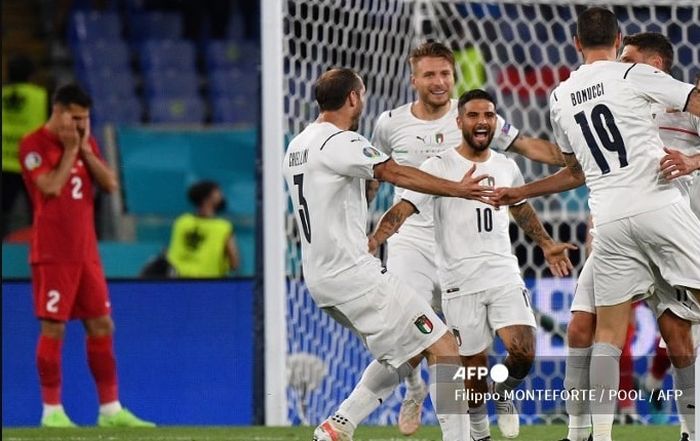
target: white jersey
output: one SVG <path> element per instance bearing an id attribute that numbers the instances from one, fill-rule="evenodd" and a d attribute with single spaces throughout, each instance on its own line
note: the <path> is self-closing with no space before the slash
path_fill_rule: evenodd
<path id="1" fill-rule="evenodd" d="M 422 120 L 413 115 L 411 110 L 413 103 L 409 103 L 392 110 L 383 112 L 378 118 L 372 137 L 372 142 L 374 146 L 393 158 L 398 164 L 418 167 L 424 163 L 427 159 L 457 146 L 461 143 L 463 135 L 456 122 L 458 111 L 458 103 L 457 99 L 451 99 L 450 110 L 443 116 L 436 120 Z M 497 115 L 497 125 L 490 148 L 500 152 L 507 150 L 519 134 L 519 130 Z M 431 228 L 433 224 L 431 213 L 423 213 L 410 217 L 403 226 L 414 227 Z M 403 189 L 396 186 L 395 191 L 394 202 L 400 200 Z"/>
<path id="2" fill-rule="evenodd" d="M 486 204 L 476 201 L 458 198 L 437 197 L 407 190 L 402 197 L 413 204 L 420 212 L 433 211 L 435 220 L 436 262 L 444 299 L 510 284 L 523 284 L 517 259 L 512 252 L 509 231 L 509 211 L 504 208 L 497 210 Z M 460 179 L 473 165 L 477 166 L 475 175 L 489 174 L 489 184 L 498 187 L 510 187 L 524 185 L 524 179 L 516 163 L 502 154 L 492 151 L 485 162 L 472 162 L 458 153 L 456 149 L 450 149 L 427 161 L 420 167 L 423 171 L 450 180 Z"/>
<path id="3" fill-rule="evenodd" d="M 365 197 L 365 180 L 374 178 L 374 166 L 389 159 L 385 154 L 373 148 L 368 140 L 355 132 L 342 130 L 329 122 L 311 124 L 291 141 L 284 159 L 283 172 L 293 204 L 295 216 L 301 237 L 303 266 L 305 281 L 319 307 L 331 306 L 351 300 L 367 291 L 366 275 L 371 271 L 381 272 L 381 262 L 368 252 L 366 228 L 367 222 L 367 203 Z M 337 285 L 337 289 L 314 290 L 321 284 L 326 287 Z"/>
<path id="4" fill-rule="evenodd" d="M 655 124 L 650 117 L 652 103 L 659 102 L 669 107 L 683 109 L 694 86 L 677 81 L 668 75 L 648 65 L 623 63 L 612 61 L 598 61 L 591 64 L 583 64 L 552 92 L 550 99 L 551 120 L 557 142 L 564 153 L 574 153 L 582 166 L 590 192 L 589 205 L 596 225 L 660 208 L 680 200 L 682 195 L 676 186 L 663 179 L 659 171 L 659 161 L 664 155 L 662 142 Z"/>

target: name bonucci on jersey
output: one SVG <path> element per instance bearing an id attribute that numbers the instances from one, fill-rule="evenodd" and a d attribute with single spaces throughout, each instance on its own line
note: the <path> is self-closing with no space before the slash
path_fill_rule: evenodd
<path id="1" fill-rule="evenodd" d="M 437 197 L 407 190 L 401 196 L 422 212 L 432 212 L 435 220 L 436 262 L 444 299 L 511 284 L 523 284 L 517 259 L 512 253 L 509 231 L 509 213 L 506 207 L 497 210 L 486 204 L 468 199 Z M 477 167 L 474 174 L 489 174 L 489 184 L 499 187 L 510 187 L 523 185 L 524 179 L 515 161 L 493 150 L 485 162 L 473 162 L 463 157 L 454 147 L 426 161 L 421 167 L 422 171 L 450 180 L 459 180 L 474 163 Z"/>
<path id="2" fill-rule="evenodd" d="M 374 178 L 374 166 L 389 159 L 385 154 L 372 147 L 367 139 L 355 132 L 342 130 L 330 123 L 311 123 L 290 142 L 283 164 L 283 172 L 292 201 L 302 246 L 302 257 L 305 282 L 319 307 L 331 306 L 354 299 L 368 290 L 368 274 L 380 274 L 381 262 L 368 252 L 366 229 L 367 221 L 367 205 L 365 197 L 365 180 Z"/>
<path id="3" fill-rule="evenodd" d="M 414 116 L 411 109 L 413 103 L 409 103 L 392 110 L 383 112 L 378 118 L 372 137 L 372 142 L 375 147 L 390 156 L 399 164 L 419 167 L 428 159 L 448 149 L 452 149 L 460 144 L 462 140 L 462 133 L 456 122 L 458 111 L 457 100 L 452 98 L 450 110 L 442 117 L 436 120 L 423 120 Z M 490 148 L 500 152 L 506 151 L 518 136 L 519 130 L 497 115 L 497 126 Z M 433 224 L 431 213 L 415 214 L 406 220 L 400 233 L 407 234 L 418 233 L 411 228 L 431 228 Z M 394 203 L 400 199 L 404 189 L 395 187 Z M 432 239 L 432 230 L 423 233 Z"/>
<path id="4" fill-rule="evenodd" d="M 677 187 L 660 176 L 659 163 L 664 154 L 663 147 L 656 125 L 650 117 L 652 103 L 660 103 L 669 107 L 683 109 L 694 86 L 676 80 L 659 70 L 645 64 L 631 64 L 612 61 L 598 61 L 591 64 L 583 64 L 552 92 L 550 99 L 550 114 L 556 140 L 563 152 L 575 154 L 586 176 L 586 183 L 590 190 L 589 205 L 596 225 L 660 208 L 680 200 L 682 196 Z"/>

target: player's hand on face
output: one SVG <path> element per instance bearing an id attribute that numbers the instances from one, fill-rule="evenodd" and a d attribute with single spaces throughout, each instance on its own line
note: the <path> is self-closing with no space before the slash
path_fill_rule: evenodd
<path id="1" fill-rule="evenodd" d="M 369 253 L 376 256 L 378 251 L 379 246 L 377 241 L 376 240 L 373 235 L 369 235 L 368 238 L 368 247 Z"/>
<path id="2" fill-rule="evenodd" d="M 700 162 L 689 157 L 677 150 L 664 147 L 666 154 L 660 161 L 660 170 L 665 179 L 670 180 L 687 175 L 700 168 Z"/>
<path id="3" fill-rule="evenodd" d="M 81 141 L 76 124 L 69 112 L 64 112 L 61 117 L 58 136 L 65 150 L 70 153 L 77 153 L 79 150 Z"/>
<path id="4" fill-rule="evenodd" d="M 491 198 L 493 202 L 496 207 L 503 206 L 507 206 L 512 205 L 524 199 L 521 194 L 519 187 L 500 187 L 495 189 Z"/>
<path id="5" fill-rule="evenodd" d="M 93 152 L 88 141 L 91 133 L 90 122 L 89 117 L 81 126 L 77 126 L 77 130 L 80 138 L 80 143 L 81 153 L 88 153 Z"/>
<path id="6" fill-rule="evenodd" d="M 552 273 L 554 276 L 559 277 L 568 276 L 573 268 L 573 266 L 568 256 L 568 250 L 574 250 L 578 249 L 575 245 L 568 243 L 553 243 L 543 249 L 545 257 Z"/>
<path id="7" fill-rule="evenodd" d="M 493 192 L 493 187 L 485 185 L 482 181 L 488 178 L 488 175 L 483 175 L 473 176 L 476 169 L 476 165 L 473 165 L 464 176 L 460 182 L 462 191 L 460 197 L 467 199 L 476 200 L 490 205 L 494 205 L 491 199 Z"/>

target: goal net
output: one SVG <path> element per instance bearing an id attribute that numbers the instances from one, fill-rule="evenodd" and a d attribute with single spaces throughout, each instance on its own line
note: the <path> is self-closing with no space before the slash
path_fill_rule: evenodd
<path id="1" fill-rule="evenodd" d="M 318 115 L 312 94 L 312 85 L 317 76 L 331 66 L 353 67 L 363 76 L 367 87 L 367 106 L 360 125 L 360 132 L 369 138 L 378 114 L 414 99 L 407 60 L 411 47 L 430 38 L 444 42 L 456 52 L 457 93 L 476 87 L 487 89 L 496 98 L 498 113 L 529 136 L 552 139 L 547 100 L 550 91 L 580 64 L 580 57 L 570 41 L 578 12 L 586 6 L 561 1 L 499 2 L 367 0 L 289 0 L 283 2 L 284 104 L 286 134 L 290 137 L 299 132 Z M 371 358 L 357 337 L 324 314 L 314 304 L 304 284 L 299 232 L 290 208 L 286 217 L 287 324 L 287 348 L 288 420 L 293 424 L 317 424 L 332 413 L 351 391 Z M 674 76 L 690 82 L 700 70 L 698 51 L 700 44 L 700 7 L 690 2 L 653 2 L 654 6 L 637 6 L 632 2 L 612 2 L 624 35 L 642 31 L 657 31 L 669 36 L 676 50 Z M 564 331 L 576 279 L 552 280 L 540 252 L 514 225 L 510 225 L 513 247 L 532 295 L 534 306 L 543 314 L 538 335 L 538 354 L 565 355 Z M 578 244 L 580 252 L 572 254 L 577 276 L 585 258 L 584 245 L 587 219 L 586 190 L 581 189 L 531 201 L 555 239 Z M 369 424 L 395 424 L 403 390 L 399 390 L 367 419 Z M 529 380 L 545 386 L 563 382 L 563 365 L 547 366 L 537 362 Z M 547 409 L 534 402 L 521 411 L 526 422 L 548 422 L 565 414 L 562 406 Z M 374 224 L 392 202 L 392 187 L 383 185 L 370 210 L 370 223 Z M 527 181 L 549 174 L 555 169 L 514 156 Z M 637 352 L 647 352 L 654 343 L 638 338 Z M 423 421 L 436 422 L 429 404 Z"/>

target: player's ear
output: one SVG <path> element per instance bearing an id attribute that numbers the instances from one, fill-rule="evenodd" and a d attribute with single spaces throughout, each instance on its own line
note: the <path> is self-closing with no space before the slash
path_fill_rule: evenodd
<path id="1" fill-rule="evenodd" d="M 615 41 L 615 48 L 618 52 L 622 44 L 622 35 L 620 31 L 618 31 Z"/>
<path id="2" fill-rule="evenodd" d="M 577 35 L 574 35 L 574 45 L 576 49 L 577 52 L 583 52 L 583 50 Z"/>

